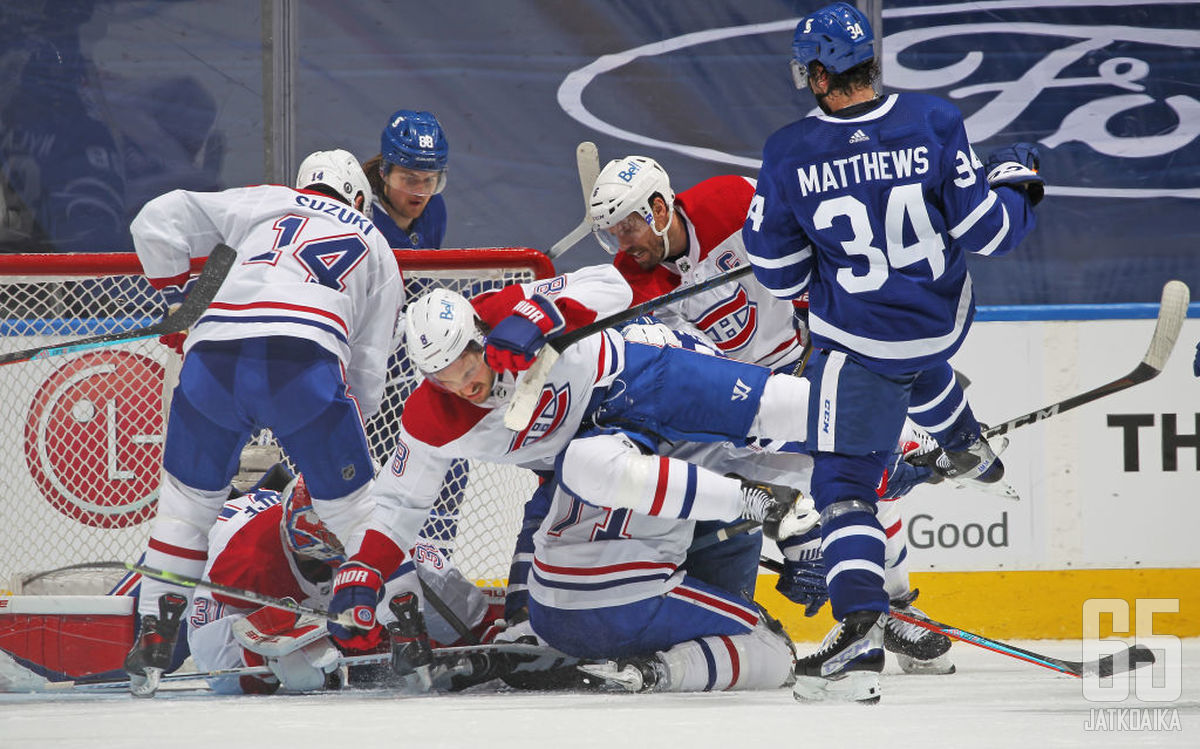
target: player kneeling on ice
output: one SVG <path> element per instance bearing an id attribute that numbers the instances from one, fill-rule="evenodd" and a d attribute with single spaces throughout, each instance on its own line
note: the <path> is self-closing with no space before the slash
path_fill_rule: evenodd
<path id="1" fill-rule="evenodd" d="M 510 288 L 472 301 L 440 289 L 414 301 L 407 310 L 407 348 L 425 379 L 405 402 L 396 453 L 374 487 L 375 513 L 361 551 L 338 573 L 366 571 L 336 586 L 330 610 L 372 612 L 379 600 L 379 581 L 404 559 L 402 551 L 421 528 L 450 460 L 462 457 L 521 465 L 557 478 L 566 515 L 553 518 L 565 530 L 581 516 L 608 515 L 610 521 L 597 534 L 636 535 L 626 546 L 590 545 L 565 573 L 609 589 L 607 600 L 623 604 L 652 599 L 665 604 L 664 616 L 679 617 L 678 605 L 691 595 L 697 611 L 719 611 L 694 636 L 750 636 L 760 622 L 757 610 L 735 594 L 689 585 L 680 571 L 695 519 L 751 519 L 785 536 L 804 530 L 809 522 L 796 506 L 796 490 L 722 475 L 656 451 L 659 442 L 681 445 L 730 441 L 744 446 L 752 436 L 784 441 L 805 438 L 806 419 L 793 416 L 807 407 L 807 383 L 799 378 L 773 375 L 765 368 L 675 348 L 626 341 L 619 333 L 607 329 L 565 348 L 548 372 L 534 416 L 521 431 L 504 426 L 504 407 L 511 397 L 513 377 L 496 370 L 526 368 L 548 336 L 567 327 L 569 318 L 591 322 L 608 302 L 614 311 L 628 307 L 628 286 L 610 269 L 591 269 L 586 273 Z M 368 638 L 377 626 L 366 616 L 360 629 L 330 628 L 339 639 Z M 754 683 L 781 685 L 789 673 L 790 655 L 780 655 L 781 671 Z M 639 642 L 637 652 L 652 652 L 680 641 Z M 593 657 L 593 653 L 573 652 L 573 642 L 547 640 L 569 654 Z M 672 688 L 704 688 L 706 680 L 674 682 Z M 598 657 L 624 657 L 624 647 L 606 648 Z M 779 655 L 788 650 L 783 638 L 773 635 Z M 625 299 L 604 292 L 624 288 Z M 606 553 L 622 557 L 610 565 Z M 742 687 L 752 680 L 743 669 Z"/>
<path id="2" fill-rule="evenodd" d="M 334 571 L 346 559 L 342 544 L 318 518 L 302 478 L 295 479 L 278 464 L 247 494 L 227 501 L 210 535 L 204 580 L 318 608 L 325 607 L 331 594 Z M 249 666 L 266 666 L 270 675 L 230 675 L 209 678 L 211 688 L 222 693 L 270 694 L 278 690 L 299 692 L 341 687 L 345 680 L 341 650 L 334 646 L 323 618 L 252 604 L 218 591 L 200 588 L 188 613 L 188 642 L 198 671 L 212 671 Z M 487 617 L 488 601 L 433 546 L 418 544 L 410 556 L 413 560 L 399 568 L 388 583 L 388 589 L 418 589 L 417 576 L 437 592 L 459 619 L 480 630 L 495 617 Z M 429 628 L 436 642 L 454 644 L 459 634 L 437 614 L 429 615 Z M 387 683 L 386 670 L 351 669 L 349 686 L 371 686 L 381 679 Z M 386 626 L 396 619 L 389 606 L 380 605 L 379 618 Z"/>

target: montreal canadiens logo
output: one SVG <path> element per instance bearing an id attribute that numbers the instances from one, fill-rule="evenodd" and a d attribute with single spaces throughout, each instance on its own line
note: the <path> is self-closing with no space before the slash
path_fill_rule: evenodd
<path id="1" fill-rule="evenodd" d="M 755 334 L 757 326 L 757 303 L 750 301 L 746 289 L 739 284 L 733 296 L 723 300 L 700 315 L 695 323 L 715 344 L 723 352 L 731 352 L 741 348 L 749 343 Z"/>
<path id="2" fill-rule="evenodd" d="M 515 435 L 509 449 L 512 452 L 535 443 L 555 431 L 565 418 L 571 402 L 569 384 L 556 389 L 551 385 L 546 385 L 539 397 L 539 402 L 535 409 L 535 415 L 530 424 L 522 431 Z"/>
<path id="3" fill-rule="evenodd" d="M 25 458 L 30 474 L 48 502 L 61 513 L 85 525 L 103 528 L 118 528 L 140 524 L 151 517 L 156 507 L 161 472 L 163 429 L 161 390 L 164 373 L 162 365 L 147 357 L 124 351 L 85 353 L 47 377 L 34 396 L 25 421 Z"/>

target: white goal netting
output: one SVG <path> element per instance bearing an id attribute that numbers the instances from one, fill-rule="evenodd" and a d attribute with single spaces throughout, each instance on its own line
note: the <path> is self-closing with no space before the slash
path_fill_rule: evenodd
<path id="1" fill-rule="evenodd" d="M 25 580 L 44 579 L 47 571 L 95 563 L 133 561 L 142 552 L 158 497 L 164 429 L 163 383 L 178 366 L 178 357 L 152 339 L 0 366 L 0 591 L 19 592 Z M 155 322 L 163 313 L 161 297 L 142 277 L 135 255 L 0 255 L 0 352 L 17 351 L 92 335 L 137 329 Z M 446 550 L 465 575 L 484 584 L 500 584 L 506 576 L 523 504 L 536 485 L 534 476 L 516 467 L 464 461 L 453 468 L 423 534 Z M 507 284 L 551 275 L 554 269 L 543 254 L 524 248 L 397 252 L 410 299 L 434 286 L 447 286 L 469 295 Z M 394 445 L 402 402 L 418 381 L 401 346 L 390 361 L 388 386 L 380 413 L 367 424 L 374 459 L 384 465 Z M 269 431 L 254 438 L 253 443 L 273 444 Z"/>

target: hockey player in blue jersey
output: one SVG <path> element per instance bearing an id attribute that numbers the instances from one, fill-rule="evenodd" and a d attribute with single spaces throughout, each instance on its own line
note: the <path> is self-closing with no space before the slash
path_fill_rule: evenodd
<path id="1" fill-rule="evenodd" d="M 999 481 L 1003 471 L 955 381 L 947 360 L 959 349 L 974 316 L 974 298 L 965 260 L 967 251 L 994 257 L 1011 251 L 1034 226 L 1032 207 L 1045 191 L 1034 146 L 1022 143 L 991 155 L 986 170 L 968 143 L 961 114 L 952 104 L 928 95 L 909 93 L 878 96 L 873 87 L 880 71 L 873 57 L 873 33 L 865 16 L 849 4 L 835 3 L 801 19 L 794 36 L 792 70 L 797 88 L 811 90 L 823 113 L 796 121 L 773 134 L 764 146 L 763 164 L 743 233 L 757 279 L 781 298 L 796 298 L 808 291 L 813 352 L 805 375 L 812 380 L 808 444 L 815 451 L 812 493 L 822 516 L 822 544 L 833 616 L 840 622 L 816 653 L 796 662 L 796 699 L 879 700 L 878 677 L 884 661 L 882 642 L 889 601 L 883 587 L 884 534 L 876 515 L 875 489 L 908 414 L 946 450 L 936 470 L 958 480 Z"/>
<path id="2" fill-rule="evenodd" d="M 381 153 L 362 165 L 376 197 L 372 220 L 393 249 L 440 249 L 446 232 L 447 214 L 444 200 L 441 193 L 445 186 L 448 157 L 448 144 L 441 125 L 432 113 L 402 109 L 394 112 L 381 134 Z"/>

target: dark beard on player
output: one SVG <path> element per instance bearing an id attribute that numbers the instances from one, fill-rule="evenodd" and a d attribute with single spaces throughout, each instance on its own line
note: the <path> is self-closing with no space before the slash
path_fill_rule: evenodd
<path id="1" fill-rule="evenodd" d="M 824 114 L 828 115 L 832 113 L 832 110 L 826 102 L 826 100 L 829 94 L 828 90 L 822 93 L 813 92 L 818 106 Z"/>

